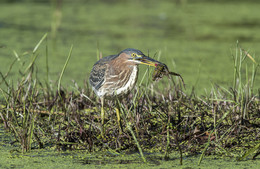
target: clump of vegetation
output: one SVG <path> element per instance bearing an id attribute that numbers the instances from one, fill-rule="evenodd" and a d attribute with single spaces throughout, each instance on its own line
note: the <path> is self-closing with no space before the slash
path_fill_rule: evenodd
<path id="1" fill-rule="evenodd" d="M 155 82 L 151 82 L 147 87 L 141 84 L 136 87 L 132 93 L 122 100 L 115 100 L 107 101 L 105 105 L 106 117 L 104 134 L 101 134 L 100 103 L 94 95 L 87 82 L 83 88 L 74 83 L 74 90 L 70 91 L 61 85 L 61 80 L 72 53 L 72 47 L 65 63 L 57 84 L 50 84 L 48 77 L 48 50 L 46 50 L 46 80 L 41 80 L 37 75 L 37 66 L 34 61 L 37 59 L 39 47 L 47 37 L 46 33 L 31 53 L 32 59 L 27 68 L 20 71 L 21 79 L 15 84 L 6 81 L 12 66 L 6 74 L 0 73 L 2 78 L 1 83 L 6 85 L 1 89 L 2 95 L 0 116 L 6 131 L 13 133 L 15 139 L 21 146 L 22 152 L 49 147 L 54 147 L 59 150 L 68 150 L 83 149 L 89 152 L 107 150 L 118 153 L 140 151 L 144 162 L 146 160 L 142 152 L 162 152 L 167 160 L 171 151 L 178 151 L 182 160 L 182 155 L 201 154 L 200 163 L 204 155 L 223 155 L 237 158 L 242 160 L 250 155 L 254 158 L 259 154 L 260 105 L 259 100 L 260 90 L 254 88 L 254 83 L 258 66 L 249 53 L 243 50 L 237 45 L 234 57 L 234 76 L 233 85 L 229 90 L 215 84 L 208 96 L 197 97 L 194 93 L 186 94 L 183 90 L 182 80 L 176 78 L 175 83 L 171 82 L 163 91 L 157 91 Z M 122 118 L 122 131 L 119 131 L 114 104 L 119 104 Z M 253 65 L 251 71 L 243 67 L 245 59 L 251 59 Z M 243 75 L 242 70 L 247 70 Z M 20 58 L 16 53 L 16 59 Z"/>

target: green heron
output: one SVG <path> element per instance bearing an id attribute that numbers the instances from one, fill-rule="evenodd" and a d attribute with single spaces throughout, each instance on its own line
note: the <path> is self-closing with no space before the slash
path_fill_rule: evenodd
<path id="1" fill-rule="evenodd" d="M 131 91 L 135 85 L 138 77 L 138 64 L 150 65 L 156 67 L 159 62 L 151 58 L 144 55 L 140 50 L 128 48 L 115 55 L 111 55 L 103 58 L 96 62 L 93 67 L 91 71 L 89 81 L 92 88 L 97 96 L 101 98 L 101 103 L 102 107 L 101 112 L 102 126 L 104 123 L 104 98 L 113 98 L 127 95 Z M 119 111 L 120 110 L 116 109 L 118 121 L 120 125 L 120 118 Z"/>

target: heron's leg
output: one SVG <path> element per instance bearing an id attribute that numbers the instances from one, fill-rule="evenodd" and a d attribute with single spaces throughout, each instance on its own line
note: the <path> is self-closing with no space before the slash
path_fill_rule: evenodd
<path id="1" fill-rule="evenodd" d="M 122 134 L 121 119 L 120 114 L 120 109 L 119 102 L 117 99 L 116 106 L 117 104 L 116 109 L 117 120 L 119 128 L 119 134 Z"/>
<path id="2" fill-rule="evenodd" d="M 104 115 L 105 117 L 104 106 L 104 99 L 105 98 L 101 97 L 101 136 L 104 137 L 104 133 L 105 129 L 104 124 L 104 117 L 105 119 Z"/>
<path id="3" fill-rule="evenodd" d="M 102 127 L 104 124 L 105 113 L 104 110 L 104 99 L 105 98 L 101 97 L 101 115 Z"/>

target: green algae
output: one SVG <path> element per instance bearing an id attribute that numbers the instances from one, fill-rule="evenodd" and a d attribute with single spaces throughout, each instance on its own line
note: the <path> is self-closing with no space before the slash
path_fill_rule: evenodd
<path id="1" fill-rule="evenodd" d="M 58 152 L 47 150 L 34 150 L 30 153 L 23 154 L 17 153 L 10 153 L 10 147 L 2 147 L 0 151 L 1 151 L 0 162 L 0 168 L 35 168 L 62 168 L 102 168 L 181 168 L 185 169 L 192 168 L 234 168 L 253 169 L 260 165 L 260 159 L 242 161 L 238 162 L 234 159 L 230 158 L 209 157 L 205 157 L 205 159 L 198 167 L 197 163 L 199 159 L 199 156 L 184 156 L 183 161 L 183 165 L 179 165 L 178 155 L 170 154 L 168 161 L 164 161 L 163 157 L 160 153 L 156 154 L 145 154 L 148 162 L 144 164 L 138 153 L 119 155 L 114 155 L 109 152 L 95 153 L 92 154 L 84 152 L 79 152 L 73 151 L 67 152 Z"/>
<path id="2" fill-rule="evenodd" d="M 170 168 L 193 169 L 199 168 L 202 169 L 218 168 L 229 169 L 235 168 L 240 169 L 256 169 L 260 164 L 260 157 L 258 157 L 254 160 L 246 159 L 243 161 L 238 161 L 233 158 L 216 156 L 212 155 L 210 156 L 206 156 L 199 166 L 197 165 L 200 155 L 184 155 L 183 160 L 183 165 L 180 165 L 178 152 L 172 152 L 169 156 L 169 160 L 163 160 L 163 153 L 155 152 L 149 153 L 145 152 L 144 154 L 148 162 L 144 163 L 139 153 L 135 152 L 129 153 L 123 152 L 119 153 L 115 153 L 110 151 L 103 151 L 92 153 L 87 152 L 82 150 L 72 151 L 59 151 L 47 148 L 43 149 L 35 149 L 28 153 L 21 153 L 17 147 L 16 143 L 12 143 L 12 136 L 5 132 L 1 126 L 0 133 L 0 168 L 24 168 L 28 169 L 33 168 L 33 169 L 42 168 L 55 168 L 57 169 L 72 168 L 76 169 L 81 168 Z"/>

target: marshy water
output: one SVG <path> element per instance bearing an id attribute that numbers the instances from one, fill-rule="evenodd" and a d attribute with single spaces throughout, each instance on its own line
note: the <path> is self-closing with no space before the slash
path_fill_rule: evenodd
<path id="1" fill-rule="evenodd" d="M 259 47 L 260 43 L 259 34 L 260 19 L 259 10 L 260 4 L 256 1 L 223 1 L 219 2 L 201 1 L 181 3 L 169 1 L 158 2 L 154 0 L 150 1 L 126 1 L 122 2 L 114 1 L 64 1 L 57 8 L 51 3 L 38 3 L 30 1 L 11 3 L 1 3 L 0 7 L 1 53 L 0 61 L 2 65 L 0 71 L 5 73 L 15 57 L 13 50 L 21 57 L 26 52 L 30 51 L 44 34 L 48 32 L 49 72 L 51 80 L 56 80 L 66 59 L 71 45 L 74 45 L 72 59 L 67 68 L 66 74 L 63 78 L 64 82 L 69 87 L 72 79 L 82 86 L 97 58 L 97 48 L 101 51 L 104 56 L 115 54 L 126 48 L 136 48 L 153 57 L 160 57 L 160 61 L 167 64 L 170 70 L 181 74 L 187 84 L 187 91 L 191 91 L 193 86 L 198 94 L 205 94 L 205 90 L 209 92 L 213 83 L 228 87 L 232 85 L 233 75 L 233 58 L 237 42 L 246 50 L 259 62 Z M 39 75 L 45 78 L 45 46 L 41 46 L 42 54 L 37 58 Z M 17 63 L 12 72 L 15 73 L 22 64 Z M 257 77 L 256 88 L 260 88 L 260 81 Z M 24 55 L 25 60 L 29 60 L 29 55 Z M 141 66 L 142 71 L 148 67 Z M 250 63 L 247 70 L 251 70 Z M 13 73 L 13 78 L 18 78 Z"/>

